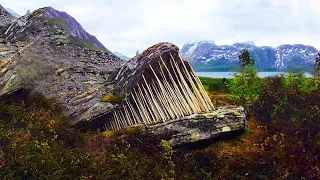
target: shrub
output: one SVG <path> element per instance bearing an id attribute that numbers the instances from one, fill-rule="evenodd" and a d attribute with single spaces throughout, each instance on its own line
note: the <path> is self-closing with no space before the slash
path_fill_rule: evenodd
<path id="1" fill-rule="evenodd" d="M 261 84 L 261 80 L 257 75 L 257 71 L 252 67 L 248 67 L 244 70 L 247 70 L 247 72 L 243 71 L 239 74 L 235 73 L 234 78 L 230 81 L 228 85 L 230 93 L 230 98 L 236 102 L 237 103 L 243 106 L 247 109 L 251 106 L 251 104 L 257 100 L 258 99 L 262 89 Z"/>

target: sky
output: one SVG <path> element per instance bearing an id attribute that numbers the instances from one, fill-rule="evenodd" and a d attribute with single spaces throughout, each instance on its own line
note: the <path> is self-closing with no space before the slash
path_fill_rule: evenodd
<path id="1" fill-rule="evenodd" d="M 230 45 L 236 42 L 253 42 L 259 46 L 271 46 L 275 47 L 282 44 L 302 44 L 311 45 L 320 50 L 320 15 L 319 10 L 320 4 L 320 0 L 202 0 L 89 0 L 0 0 L 3 7 L 12 9 L 21 15 L 25 14 L 28 10 L 32 11 L 41 7 L 50 6 L 60 11 L 64 11 L 75 18 L 83 27 L 89 33 L 97 37 L 99 41 L 103 43 L 105 47 L 112 51 L 117 51 L 129 57 L 135 56 L 136 51 L 141 52 L 154 44 L 161 42 L 170 42 L 182 48 L 183 45 L 188 42 L 207 41 L 213 41 L 219 45 Z"/>

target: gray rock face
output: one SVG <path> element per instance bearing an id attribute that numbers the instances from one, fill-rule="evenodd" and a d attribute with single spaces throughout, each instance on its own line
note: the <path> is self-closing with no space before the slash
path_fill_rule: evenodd
<path id="1" fill-rule="evenodd" d="M 3 26 L 4 26 L 14 21 L 15 19 L 15 17 L 14 17 L 4 8 L 0 5 L 0 27 Z"/>
<path id="2" fill-rule="evenodd" d="M 49 40 L 57 42 L 58 39 L 62 43 L 70 43 L 78 46 L 85 47 L 90 49 L 104 51 L 110 54 L 113 54 L 99 42 L 96 37 L 93 36 L 86 32 L 78 22 L 72 17 L 65 12 L 61 12 L 56 10 L 51 7 L 47 7 L 45 8 L 41 8 L 31 13 L 25 15 L 14 21 L 10 24 L 7 24 L 0 28 L 0 35 L 4 40 L 4 41 L 13 43 L 19 41 L 28 41 L 36 37 L 40 36 Z"/>
<path id="3" fill-rule="evenodd" d="M 19 18 L 3 27 L 0 27 L 0 95 L 8 93 L 22 88 L 41 93 L 47 97 L 57 99 L 60 104 L 64 107 L 66 115 L 71 117 L 72 121 L 77 122 L 89 119 L 114 107 L 109 103 L 101 102 L 102 97 L 108 89 L 104 88 L 104 83 L 112 71 L 121 65 L 124 62 L 111 53 L 87 48 L 73 42 L 69 41 L 70 37 L 63 21 L 57 21 L 44 15 L 48 10 L 44 8 Z"/>
<path id="4" fill-rule="evenodd" d="M 221 107 L 214 111 L 210 113 L 202 114 L 197 114 L 189 116 L 179 120 L 174 121 L 170 121 L 166 123 L 159 124 L 151 126 L 146 126 L 144 130 L 148 133 L 154 135 L 163 137 L 167 137 L 166 139 L 173 148 L 178 146 L 192 143 L 206 140 L 210 140 L 226 134 L 227 133 L 242 131 L 247 130 L 247 123 L 246 118 L 243 107 L 228 106 L 226 107 Z"/>
<path id="5" fill-rule="evenodd" d="M 73 17 L 69 15 L 65 12 L 58 11 L 51 7 L 46 7 L 45 10 L 44 16 L 48 18 L 61 20 L 65 23 L 68 28 L 68 32 L 71 37 L 79 39 L 84 40 L 102 49 L 107 50 L 103 45 L 103 44 L 98 41 L 96 37 L 91 35 L 85 31 L 82 27 Z"/>

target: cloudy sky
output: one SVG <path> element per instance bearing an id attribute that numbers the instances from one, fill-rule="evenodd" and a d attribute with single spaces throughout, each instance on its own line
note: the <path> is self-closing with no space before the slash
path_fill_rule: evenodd
<path id="1" fill-rule="evenodd" d="M 118 51 L 130 57 L 134 55 L 137 50 L 142 51 L 148 47 L 156 43 L 166 41 L 171 42 L 182 48 L 184 43 L 205 40 L 210 40 L 214 41 L 218 44 L 232 44 L 236 42 L 252 41 L 257 45 L 265 45 L 276 46 L 282 44 L 305 44 L 312 45 L 320 50 L 320 15 L 319 10 L 320 4 L 320 0 L 209 0 L 89 0 L 1 0 L 1 4 L 6 8 L 9 7 L 21 15 L 25 14 L 28 9 L 32 11 L 38 8 L 46 6 L 51 6 L 58 10 L 66 12 L 78 20 L 83 27 L 91 34 L 96 36 L 106 47 L 112 51 Z"/>

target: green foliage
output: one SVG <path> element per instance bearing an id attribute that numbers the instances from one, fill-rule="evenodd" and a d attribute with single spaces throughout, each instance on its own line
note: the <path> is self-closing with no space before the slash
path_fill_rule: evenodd
<path id="1" fill-rule="evenodd" d="M 235 73 L 233 79 L 228 84 L 229 89 L 230 93 L 230 98 L 239 104 L 243 106 L 248 110 L 252 103 L 257 100 L 261 92 L 261 79 L 258 77 L 257 72 L 254 68 L 254 62 L 255 62 L 250 56 L 250 52 L 246 49 L 244 49 L 239 56 L 239 61 L 242 68 L 242 70 L 240 74 Z"/>
<path id="2" fill-rule="evenodd" d="M 53 101 L 44 99 L 41 95 L 36 95 L 29 97 L 27 104 L 22 104 L 10 103 L 10 99 L 0 101 L 0 151 L 4 155 L 0 162 L 0 179 L 71 179 L 81 173 L 81 167 L 86 167 L 89 157 L 82 153 L 67 147 L 66 144 L 81 138 L 80 134 L 70 135 L 67 126 L 62 125 L 66 119 L 61 115 L 61 111 Z"/>
<path id="3" fill-rule="evenodd" d="M 246 67 L 252 67 L 254 65 L 255 61 L 251 58 L 249 50 L 245 49 L 244 49 L 242 50 L 241 51 L 239 57 L 239 61 L 242 68 L 242 72 Z"/>
<path id="4" fill-rule="evenodd" d="M 225 93 L 227 93 L 229 89 L 228 90 L 227 84 L 231 81 L 230 79 L 222 78 L 213 78 L 203 77 L 199 77 L 205 89 L 205 90 L 210 91 Z"/>
<path id="5" fill-rule="evenodd" d="M 248 72 L 243 71 L 239 74 L 235 73 L 234 78 L 230 81 L 228 85 L 230 93 L 230 98 L 236 102 L 237 103 L 245 107 L 245 108 L 249 108 L 252 103 L 258 99 L 262 89 L 261 86 L 261 80 L 257 75 L 257 71 L 251 66 L 252 67 L 247 67 L 244 69 Z"/>
<path id="6" fill-rule="evenodd" d="M 297 73 L 289 72 L 289 74 L 287 75 L 282 75 L 283 83 L 286 88 L 292 88 L 300 90 L 301 92 L 310 93 L 315 91 L 318 90 L 319 86 L 319 80 L 316 78 L 309 78 L 305 77 L 304 73 Z"/>

